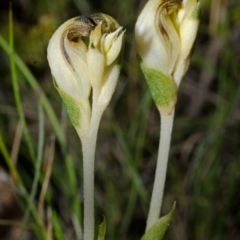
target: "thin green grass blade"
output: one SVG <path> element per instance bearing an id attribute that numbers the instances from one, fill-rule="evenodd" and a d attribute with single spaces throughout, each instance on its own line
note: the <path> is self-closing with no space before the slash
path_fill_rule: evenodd
<path id="1" fill-rule="evenodd" d="M 2 135 L 0 132 L 0 151 L 1 151 L 5 161 L 15 182 L 19 188 L 26 203 L 27 205 L 29 201 L 29 194 L 26 189 L 20 176 L 10 157 L 10 155 L 3 140 Z M 33 206 L 31 209 L 32 214 L 35 220 L 38 227 L 36 231 L 36 233 L 40 235 L 41 237 L 41 239 L 46 239 L 46 235 L 43 222 L 39 215 L 37 210 L 34 205 Z"/>
<path id="2" fill-rule="evenodd" d="M 53 230 L 54 228 L 53 234 L 56 240 L 62 240 L 64 239 L 61 223 L 59 217 L 55 211 L 54 210 L 52 214 Z"/>
<path id="3" fill-rule="evenodd" d="M 10 10 L 9 19 L 9 48 L 10 66 L 12 83 L 14 95 L 15 100 L 17 109 L 23 129 L 24 137 L 27 145 L 31 160 L 35 163 L 36 161 L 36 156 L 34 148 L 33 142 L 29 133 L 28 127 L 27 126 L 25 117 L 22 104 L 18 82 L 17 74 L 15 66 L 14 55 L 14 45 L 13 28 L 12 13 Z"/>
<path id="4" fill-rule="evenodd" d="M 10 66 L 12 82 L 15 100 L 18 112 L 23 129 L 24 135 L 29 152 L 31 160 L 35 163 L 36 161 L 36 157 L 33 142 L 30 136 L 30 134 L 28 130 L 25 117 L 21 100 L 19 87 L 18 82 L 17 74 L 15 66 L 14 55 L 15 54 L 14 49 L 13 25 L 12 16 L 12 12 L 10 9 L 9 16 L 9 44 L 10 50 L 9 54 L 10 60 Z M 28 197 L 27 204 L 32 211 L 33 214 L 34 212 L 35 219 L 41 230 L 40 229 L 40 233 L 43 237 L 45 235 L 44 226 L 40 216 L 38 214 L 37 210 L 34 209 L 34 205 L 32 204 L 31 197 L 28 193 L 27 195 L 23 194 Z M 25 189 L 23 193 L 26 193 Z M 28 214 L 29 215 L 30 213 L 30 209 Z M 24 222 L 23 226 L 26 224 Z M 9 159 L 10 161 L 11 163 L 11 159 Z M 19 180 L 19 175 L 18 178 Z"/>
<path id="5" fill-rule="evenodd" d="M 34 91 L 38 93 L 38 94 L 41 98 L 40 101 L 43 107 L 46 112 L 49 119 L 52 125 L 58 140 L 61 146 L 61 149 L 64 156 L 68 174 L 70 188 L 72 193 L 72 195 L 76 195 L 77 190 L 78 192 L 77 183 L 77 179 L 76 175 L 75 168 L 73 165 L 72 160 L 70 155 L 66 153 L 66 142 L 65 135 L 53 109 L 50 104 L 46 96 L 39 85 L 36 79 L 22 60 L 17 54 L 15 51 L 14 56 L 14 60 L 16 65 L 19 69 L 27 81 Z M 82 222 L 81 213 L 81 208 L 79 205 L 79 201 L 78 203 L 77 198 L 74 198 L 73 210 L 75 214 L 77 214 L 80 223 Z M 10 47 L 8 44 L 0 34 L 0 45 L 4 50 L 7 54 L 10 54 Z"/>
<path id="6" fill-rule="evenodd" d="M 39 132 L 38 141 L 38 148 L 37 161 L 35 165 L 35 170 L 33 182 L 31 192 L 30 191 L 29 203 L 27 206 L 25 213 L 23 223 L 24 221 L 23 225 L 27 224 L 28 221 L 30 216 L 31 209 L 32 209 L 34 205 L 35 195 L 36 197 L 37 187 L 40 179 L 41 173 L 41 169 L 43 157 L 44 136 L 44 115 L 43 110 L 41 104 L 39 104 L 39 129 L 38 134 Z"/>
<path id="7" fill-rule="evenodd" d="M 138 169 L 142 157 L 144 146 L 145 137 L 147 124 L 147 121 L 149 114 L 150 105 L 152 101 L 152 99 L 149 91 L 147 91 L 144 96 L 140 104 L 138 105 L 140 106 L 139 111 L 137 115 L 136 121 L 133 121 L 132 125 L 130 128 L 130 134 L 128 135 L 128 139 L 133 139 L 133 143 L 135 147 L 134 160 L 133 166 L 135 166 L 135 169 Z M 133 182 L 131 188 L 129 195 L 128 203 L 126 208 L 126 212 L 124 215 L 124 219 L 122 219 L 121 233 L 124 234 L 128 231 L 134 211 L 137 199 L 138 193 L 138 191 L 135 186 Z M 141 199 L 146 207 L 148 202 L 147 198 L 141 198 Z M 147 209 L 144 209 L 146 212 L 147 213 Z"/>
<path id="8" fill-rule="evenodd" d="M 65 146 L 66 145 L 65 141 L 65 137 L 62 130 L 58 120 L 46 96 L 39 85 L 37 80 L 30 71 L 26 65 L 18 55 L 15 51 L 14 54 L 13 58 L 16 65 L 26 79 L 29 84 L 36 93 L 40 96 L 41 96 L 41 102 L 43 106 L 43 107 L 46 112 L 53 127 L 59 142 L 60 142 L 61 146 Z M 11 50 L 10 46 L 0 34 L 0 45 L 8 55 L 10 54 Z"/>
<path id="9" fill-rule="evenodd" d="M 133 158 L 131 153 L 128 147 L 124 137 L 124 134 L 116 123 L 115 119 L 113 122 L 112 120 L 112 127 L 117 137 L 118 142 L 120 143 L 124 153 L 125 153 L 126 159 L 124 159 L 124 163 L 129 172 L 129 174 L 132 178 L 135 186 L 138 190 L 140 196 L 145 202 L 147 198 L 147 194 L 145 189 L 143 186 L 142 180 L 141 179 L 132 163 L 133 163 Z"/>

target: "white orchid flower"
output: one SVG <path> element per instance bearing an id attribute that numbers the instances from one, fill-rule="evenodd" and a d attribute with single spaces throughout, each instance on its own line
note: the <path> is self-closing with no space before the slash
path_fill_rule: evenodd
<path id="1" fill-rule="evenodd" d="M 158 108 L 165 109 L 169 114 L 172 110 L 177 100 L 177 88 L 188 67 L 191 52 L 196 36 L 199 24 L 200 1 L 196 0 L 149 0 L 143 9 L 138 18 L 135 28 L 135 37 L 142 70 L 144 74 Z"/>
<path id="2" fill-rule="evenodd" d="M 94 165 L 97 134 L 102 114 L 109 102 L 116 87 L 120 71 L 120 65 L 123 46 L 124 30 L 113 18 L 105 14 L 94 14 L 89 17 L 82 16 L 71 19 L 60 26 L 53 35 L 49 43 L 47 51 L 47 56 L 53 78 L 54 78 L 54 84 L 65 104 L 69 117 L 81 140 L 82 144 L 83 160 L 84 206 L 83 239 L 90 240 L 94 240 Z M 93 96 L 90 102 L 90 96 Z"/>
<path id="3" fill-rule="evenodd" d="M 97 106 L 90 106 L 89 96 L 92 89 L 94 97 L 92 104 L 98 104 L 103 112 L 109 102 L 115 89 L 120 70 L 120 54 L 123 47 L 123 40 L 124 32 L 122 27 L 111 17 L 105 14 L 94 14 L 89 17 L 80 16 L 69 20 L 60 26 L 53 35 L 49 43 L 47 51 L 47 56 L 56 87 L 66 106 L 71 122 L 75 127 L 88 128 L 90 121 L 92 109 Z"/>

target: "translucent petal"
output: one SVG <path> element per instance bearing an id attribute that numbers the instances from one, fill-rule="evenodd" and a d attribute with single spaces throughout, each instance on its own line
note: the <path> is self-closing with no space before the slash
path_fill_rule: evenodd
<path id="1" fill-rule="evenodd" d="M 120 31 L 122 31 L 122 27 L 119 27 L 117 30 L 111 33 L 107 34 L 105 38 L 104 39 L 103 45 L 104 45 L 103 47 L 106 54 L 110 49 L 111 47 L 118 37 Z"/>
<path id="2" fill-rule="evenodd" d="M 102 80 L 105 67 L 105 60 L 104 55 L 98 50 L 100 49 L 95 48 L 90 45 L 89 48 L 87 55 L 88 73 L 89 71 L 90 80 L 92 87 L 95 88 L 100 89 L 102 86 Z"/>
<path id="3" fill-rule="evenodd" d="M 99 98 L 99 103 L 104 107 L 106 107 L 109 103 L 114 92 L 117 84 L 117 81 L 119 77 L 120 69 L 120 65 L 116 64 L 114 64 L 114 65 L 107 68 L 106 69 L 104 77 L 104 84 L 101 90 L 101 92 Z"/>
<path id="4" fill-rule="evenodd" d="M 110 48 L 106 54 L 105 56 L 106 58 L 106 66 L 108 66 L 112 64 L 116 59 L 119 55 L 122 48 L 123 43 L 123 39 L 124 33 L 123 31 L 118 37 L 114 39 Z M 119 31 L 117 31 L 117 33 L 115 34 L 118 34 Z M 121 27 L 120 31 L 122 29 Z M 116 35 L 114 35 L 116 36 L 118 35 Z"/>

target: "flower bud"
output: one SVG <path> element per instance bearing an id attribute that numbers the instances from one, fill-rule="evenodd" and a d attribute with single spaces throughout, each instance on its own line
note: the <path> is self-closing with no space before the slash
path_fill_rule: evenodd
<path id="1" fill-rule="evenodd" d="M 103 88 L 106 96 L 102 104 L 104 109 L 107 106 L 115 89 L 120 69 L 119 63 L 120 55 L 123 45 L 123 40 L 124 32 L 122 27 L 111 17 L 105 14 L 94 14 L 89 17 L 82 16 L 71 19 L 67 21 L 58 28 L 50 40 L 47 51 L 47 56 L 55 86 L 63 100 L 67 109 L 72 124 L 76 127 L 82 126 L 86 128 L 90 122 L 91 114 L 91 110 L 89 98 L 91 90 L 95 93 L 94 96 L 99 98 L 92 102 L 100 104 L 99 100 Z M 117 74 L 110 74 L 116 72 L 116 68 L 118 69 Z M 109 80 L 113 83 L 108 84 Z M 109 86 L 107 90 L 105 90 L 107 86 Z"/>
<path id="2" fill-rule="evenodd" d="M 177 88 L 179 85 L 181 80 L 187 69 L 189 63 L 191 51 L 195 40 L 199 22 L 200 2 L 197 0 L 149 0 L 140 14 L 135 27 L 135 36 L 141 68 L 146 79 L 158 108 L 165 109 L 170 114 L 177 100 Z M 152 79 L 158 77 L 158 79 Z M 161 93 L 163 97 L 159 95 Z M 168 93 L 165 92 L 167 89 Z"/>

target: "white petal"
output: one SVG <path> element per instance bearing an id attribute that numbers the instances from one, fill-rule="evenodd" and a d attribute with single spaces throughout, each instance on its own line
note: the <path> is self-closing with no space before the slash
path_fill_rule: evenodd
<path id="1" fill-rule="evenodd" d="M 51 71 L 59 87 L 73 97 L 78 100 L 86 99 L 89 95 L 90 91 L 90 84 L 88 76 L 88 72 L 86 62 L 86 52 L 87 50 L 85 44 L 81 40 L 77 43 L 68 41 L 70 40 L 67 38 L 68 28 L 76 21 L 75 18 L 66 22 L 59 27 L 53 35 L 49 42 L 47 52 L 47 56 Z"/>
<path id="2" fill-rule="evenodd" d="M 102 44 L 105 52 L 107 53 L 110 49 L 114 42 L 114 40 L 115 42 L 119 34 L 119 32 L 124 28 L 120 27 L 115 31 L 111 33 L 105 35 L 107 36 L 104 38 L 104 42 Z"/>
<path id="3" fill-rule="evenodd" d="M 179 17 L 181 21 L 180 24 L 180 28 L 179 32 L 181 44 L 181 47 L 179 57 L 177 61 L 176 68 L 174 71 L 174 79 L 176 80 L 177 84 L 179 84 L 181 79 L 185 73 L 188 67 L 189 59 L 190 61 L 190 56 L 189 56 L 196 38 L 198 28 L 199 24 L 199 19 L 193 18 L 192 14 L 195 9 L 199 7 L 199 3 L 195 0 L 191 1 L 191 2 L 195 2 L 195 5 L 191 3 L 191 5 L 186 7 L 187 8 L 180 12 L 180 16 Z"/>
<path id="4" fill-rule="evenodd" d="M 106 58 L 106 66 L 108 66 L 112 64 L 116 59 L 119 55 L 123 45 L 123 38 L 125 31 L 123 31 L 117 38 L 113 40 L 112 45 L 111 45 L 109 50 L 108 51 L 105 56 Z M 121 28 L 115 32 L 117 35 L 119 31 L 123 29 Z M 116 34 L 115 37 L 117 36 Z"/>
<path id="5" fill-rule="evenodd" d="M 97 48 L 91 47 L 91 44 L 89 44 L 89 49 L 87 55 L 87 60 L 88 68 L 90 79 L 91 84 L 93 88 L 99 89 L 99 92 L 102 85 L 102 80 L 105 67 L 105 59 L 103 54 Z"/>
<path id="6" fill-rule="evenodd" d="M 168 16 L 161 16 L 159 5 L 163 2 L 158 0 L 151 0 L 147 2 L 147 3 L 138 18 L 135 28 L 135 37 L 138 51 L 140 56 L 145 63 L 152 68 L 156 69 L 162 72 L 167 74 L 171 74 L 173 67 L 174 60 L 176 59 L 178 46 L 179 45 L 177 35 L 174 31 L 176 31 Z M 162 20 L 163 22 L 163 26 L 169 39 L 164 36 L 160 30 L 161 26 L 160 26 Z"/>
<path id="7" fill-rule="evenodd" d="M 92 45 L 92 47 L 96 48 L 100 48 L 100 44 L 102 33 L 102 29 L 101 31 L 102 25 L 102 23 L 99 23 L 93 31 L 91 32 L 90 37 L 90 45 Z"/>
<path id="8" fill-rule="evenodd" d="M 99 103 L 102 107 L 106 107 L 108 105 L 115 90 L 120 71 L 120 65 L 119 65 L 116 64 L 112 66 L 107 68 L 105 72 L 104 79 L 105 82 L 101 90 L 101 92 L 99 98 Z"/>

